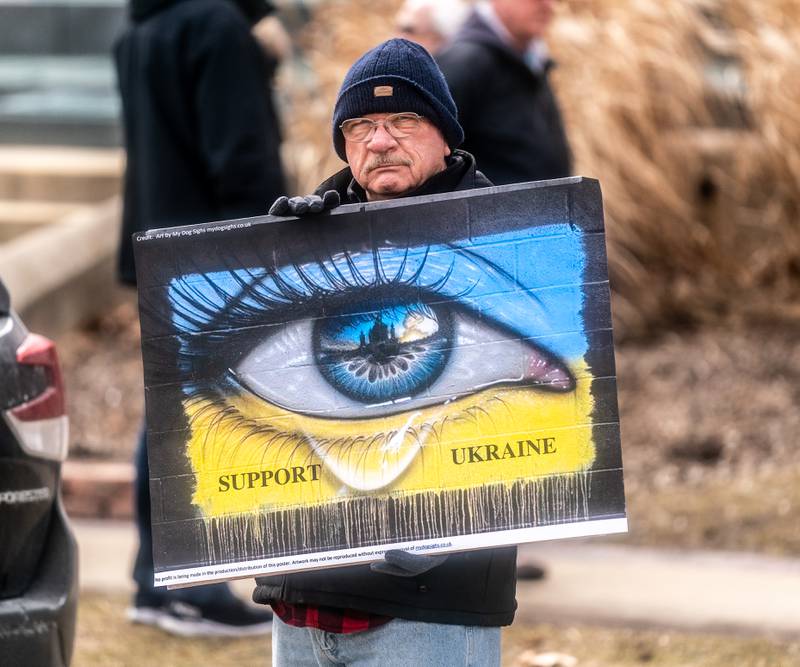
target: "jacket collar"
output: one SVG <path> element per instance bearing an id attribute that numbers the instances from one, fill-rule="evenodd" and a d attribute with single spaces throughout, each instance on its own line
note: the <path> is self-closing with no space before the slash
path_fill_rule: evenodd
<path id="1" fill-rule="evenodd" d="M 469 153 L 462 150 L 455 150 L 446 162 L 446 168 L 431 177 L 418 188 L 401 196 L 406 197 L 436 194 L 491 186 L 492 184 L 476 167 L 475 158 Z M 328 190 L 336 190 L 342 198 L 342 203 L 352 203 L 367 202 L 367 197 L 365 191 L 355 180 L 349 166 L 325 180 L 317 189 L 316 193 L 321 195 Z"/>

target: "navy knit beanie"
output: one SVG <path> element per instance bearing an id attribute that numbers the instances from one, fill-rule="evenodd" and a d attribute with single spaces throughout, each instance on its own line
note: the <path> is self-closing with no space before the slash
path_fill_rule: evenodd
<path id="1" fill-rule="evenodd" d="M 343 82 L 336 101 L 333 118 L 333 142 L 337 154 L 346 161 L 345 142 L 340 126 L 343 121 L 373 113 L 415 112 L 433 122 L 442 133 L 451 150 L 456 148 L 464 141 L 464 132 L 457 119 L 457 108 L 441 71 L 428 52 L 421 46 L 408 40 L 396 38 L 387 41 L 367 52 L 352 65 Z"/>

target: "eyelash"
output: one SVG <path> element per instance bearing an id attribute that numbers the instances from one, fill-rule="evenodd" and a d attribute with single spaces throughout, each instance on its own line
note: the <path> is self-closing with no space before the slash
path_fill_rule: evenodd
<path id="1" fill-rule="evenodd" d="M 402 279 L 411 249 L 406 249 L 394 279 L 387 276 L 381 264 L 379 248 L 372 251 L 375 280 L 366 280 L 347 252 L 341 254 L 352 276 L 344 275 L 333 257 L 316 259 L 316 264 L 328 284 L 319 284 L 299 262 L 292 262 L 290 266 L 311 294 L 305 293 L 292 286 L 274 267 L 267 268 L 263 276 L 248 272 L 249 280 L 233 269 L 227 269 L 227 276 L 241 289 L 234 300 L 210 278 L 202 276 L 206 282 L 227 304 L 224 309 L 212 308 L 205 297 L 189 283 L 179 282 L 174 286 L 173 310 L 185 321 L 199 330 L 210 329 L 210 333 L 198 335 L 187 332 L 180 335 L 181 343 L 177 356 L 185 392 L 191 395 L 201 389 L 194 381 L 198 370 L 203 377 L 221 378 L 227 376 L 228 361 L 252 341 L 252 328 L 285 321 L 282 314 L 291 307 L 293 318 L 321 316 L 324 304 L 335 309 L 338 304 L 358 302 L 377 303 L 386 298 L 408 298 L 409 302 L 419 301 L 435 301 L 439 299 L 453 272 L 454 261 L 439 279 L 421 286 L 417 283 L 425 268 L 430 248 L 426 248 L 414 273 Z M 447 297 L 449 301 L 467 296 L 471 288 Z M 271 281 L 275 288 L 265 285 L 266 281 Z"/>
<path id="2" fill-rule="evenodd" d="M 228 277 L 239 286 L 241 291 L 225 310 L 208 320 L 199 319 L 180 307 L 180 315 L 192 324 L 213 328 L 223 320 L 226 327 L 245 328 L 264 323 L 265 314 L 280 313 L 281 307 L 290 306 L 304 308 L 313 312 L 313 308 L 320 305 L 321 300 L 333 296 L 344 299 L 363 290 L 387 292 L 398 289 L 419 289 L 435 296 L 441 292 L 452 274 L 453 264 L 441 278 L 429 285 L 418 285 L 417 281 L 425 268 L 429 248 L 425 252 L 415 273 L 404 279 L 398 279 L 404 272 L 410 249 L 405 250 L 404 258 L 395 278 L 388 278 L 382 270 L 379 249 L 374 249 L 373 258 L 377 280 L 371 281 L 364 277 L 347 252 L 342 255 L 352 275 L 350 279 L 341 272 L 332 257 L 327 260 L 317 258 L 316 265 L 322 273 L 328 284 L 320 284 L 296 261 L 289 265 L 312 294 L 295 289 L 275 268 L 270 268 L 261 276 L 250 273 L 250 283 L 233 269 L 228 269 Z M 211 313 L 193 289 L 185 284 L 176 289 L 187 304 L 201 312 Z M 230 296 L 221 292 L 214 282 L 204 276 L 207 283 L 224 298 Z M 268 279 L 274 283 L 275 290 L 263 283 Z M 247 304 L 248 299 L 253 301 L 254 305 Z M 333 265 L 335 272 L 329 268 L 329 264 Z M 280 317 L 274 317 L 274 321 L 280 321 Z"/>
<path id="3" fill-rule="evenodd" d="M 287 455 L 293 458 L 296 452 L 306 444 L 306 439 L 294 432 L 281 431 L 269 425 L 262 425 L 245 416 L 236 408 L 227 404 L 223 400 L 204 397 L 197 397 L 189 403 L 207 403 L 190 419 L 190 426 L 194 426 L 194 422 L 206 420 L 210 411 L 216 411 L 207 430 L 214 432 L 214 438 L 218 437 L 221 428 L 233 432 L 245 428 L 248 432 L 227 450 L 232 455 L 251 438 L 270 436 L 269 439 L 261 444 L 264 454 L 275 445 L 276 441 L 282 441 L 277 456 L 282 456 L 284 447 L 291 447 L 291 452 Z M 413 431 L 414 437 L 418 433 L 430 431 L 436 440 L 440 440 L 441 433 L 447 424 L 477 420 L 477 415 L 481 414 L 488 417 L 489 413 L 485 406 L 495 403 L 499 403 L 508 409 L 506 402 L 497 396 L 493 396 L 481 402 L 462 409 L 453 415 L 448 414 L 432 422 L 425 422 Z M 324 444 L 324 448 L 336 447 L 345 450 L 349 449 L 364 441 L 369 440 L 368 450 L 386 443 L 392 437 L 393 432 L 375 434 L 369 437 L 361 436 L 341 438 Z M 310 462 L 313 454 L 309 447 L 304 464 Z M 424 461 L 425 447 L 421 453 Z"/>

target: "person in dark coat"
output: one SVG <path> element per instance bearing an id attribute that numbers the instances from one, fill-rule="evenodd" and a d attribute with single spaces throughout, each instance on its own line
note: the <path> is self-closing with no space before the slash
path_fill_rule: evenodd
<path id="1" fill-rule="evenodd" d="M 500 665 L 500 626 L 511 624 L 516 609 L 515 588 L 516 547 L 508 547 L 426 557 L 400 551 L 388 551 L 383 561 L 374 564 L 259 578 L 252 599 L 272 606 L 277 617 L 273 632 L 273 665 L 352 665 Z M 269 211 L 273 215 L 299 215 L 325 210 L 341 202 L 352 203 L 467 190 L 491 185 L 469 153 L 457 149 L 464 137 L 457 119 L 457 110 L 440 70 L 424 47 L 403 39 L 392 39 L 365 54 L 352 66 L 342 85 L 334 110 L 333 139 L 335 150 L 349 166 L 328 179 L 310 197 L 279 198 Z"/>
<path id="2" fill-rule="evenodd" d="M 464 149 L 472 153 L 487 176 L 497 185 L 570 176 L 572 167 L 570 151 L 557 101 L 548 81 L 549 72 L 554 64 L 547 54 L 543 37 L 552 16 L 553 0 L 494 0 L 477 4 L 449 46 L 437 55 L 437 61 L 446 78 L 459 110 L 459 119 L 465 131 Z"/>
<path id="3" fill-rule="evenodd" d="M 118 274 L 123 284 L 136 285 L 131 234 L 149 229 L 260 215 L 264 205 L 286 190 L 280 159 L 280 133 L 269 86 L 277 61 L 259 46 L 250 29 L 274 9 L 260 0 L 132 0 L 130 8 L 131 23 L 114 48 L 122 104 L 127 162 L 124 184 L 124 203 Z M 224 585 L 205 586 L 175 591 L 154 588 L 148 462 L 144 428 L 136 454 L 136 515 L 140 544 L 133 570 L 137 591 L 128 616 L 133 622 L 146 623 L 180 635 L 246 635 L 267 632 L 271 627 L 270 613 L 248 607 Z"/>
<path id="4" fill-rule="evenodd" d="M 131 24 L 114 48 L 122 104 L 127 162 L 125 177 L 122 240 L 120 247 L 120 277 L 125 284 L 135 285 L 131 234 L 149 229 L 261 215 L 265 204 L 287 191 L 280 158 L 280 128 L 269 86 L 277 63 L 260 48 L 250 28 L 271 11 L 271 6 L 260 0 L 131 0 Z"/>
<path id="5" fill-rule="evenodd" d="M 437 61 L 445 76 L 459 110 L 459 119 L 465 131 L 464 148 L 474 154 L 484 172 L 496 185 L 559 178 L 571 175 L 572 159 L 557 100 L 549 84 L 549 73 L 554 65 L 547 52 L 544 36 L 552 19 L 554 0 L 486 0 L 477 4 L 449 45 L 437 54 Z M 541 563 L 529 562 L 519 567 L 518 576 L 524 579 L 542 579 L 546 569 Z"/>

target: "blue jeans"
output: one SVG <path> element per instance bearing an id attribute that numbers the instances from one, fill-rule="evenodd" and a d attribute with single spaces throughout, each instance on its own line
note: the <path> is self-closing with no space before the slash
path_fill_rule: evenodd
<path id="1" fill-rule="evenodd" d="M 499 667 L 501 658 L 500 643 L 501 631 L 499 627 L 485 627 L 437 624 L 395 619 L 374 629 L 350 634 L 335 634 L 311 628 L 300 628 L 288 625 L 275 617 L 273 623 L 272 654 L 272 667 L 405 667 L 421 665 L 441 667 Z"/>

